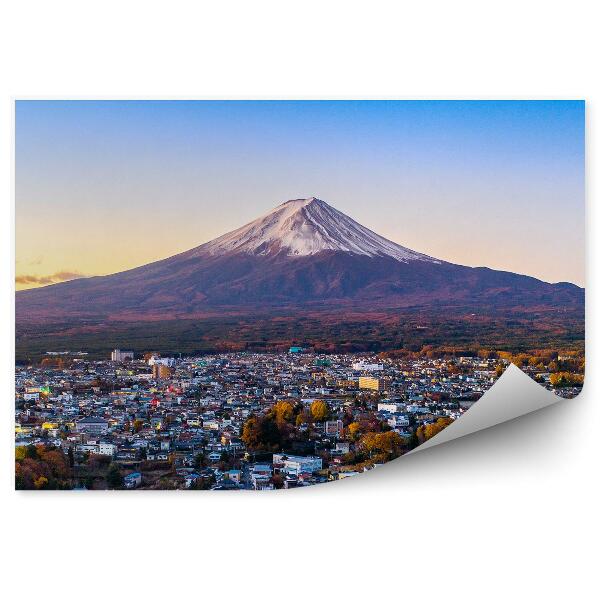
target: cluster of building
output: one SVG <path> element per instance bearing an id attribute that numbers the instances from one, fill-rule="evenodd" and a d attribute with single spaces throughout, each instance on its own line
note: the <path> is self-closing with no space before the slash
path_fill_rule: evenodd
<path id="1" fill-rule="evenodd" d="M 91 455 L 103 456 L 120 467 L 125 488 L 271 489 L 275 487 L 298 487 L 351 476 L 360 471 L 349 467 L 344 457 L 355 451 L 355 441 L 348 434 L 348 424 L 366 419 L 377 419 L 385 430 L 394 431 L 404 438 L 413 438 L 418 428 L 442 417 L 457 419 L 494 383 L 498 361 L 470 357 L 457 359 L 382 360 L 375 355 L 314 355 L 295 347 L 289 353 L 271 354 L 238 353 L 174 359 L 151 353 L 139 358 L 131 352 L 114 350 L 110 360 L 94 361 L 79 353 L 60 366 L 16 367 L 16 445 L 51 443 L 70 455 L 75 464 L 85 464 Z M 252 416 L 266 414 L 277 402 L 285 401 L 308 408 L 317 400 L 326 401 L 329 411 L 326 420 L 296 424 L 303 437 L 295 442 L 289 452 L 254 452 L 242 443 L 244 423 Z M 74 468 L 74 486 L 82 486 L 83 469 Z"/>

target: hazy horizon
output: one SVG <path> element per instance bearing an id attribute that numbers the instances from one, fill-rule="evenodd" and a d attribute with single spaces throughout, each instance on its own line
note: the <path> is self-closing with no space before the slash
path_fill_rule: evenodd
<path id="1" fill-rule="evenodd" d="M 18 101 L 16 107 L 16 289 L 26 289 L 85 275 L 102 275 L 130 269 L 193 248 L 243 225 L 291 198 L 318 197 L 377 233 L 401 245 L 450 262 L 522 273 L 550 282 L 569 281 L 584 286 L 584 103 L 579 101 L 454 102 L 254 101 Z"/>

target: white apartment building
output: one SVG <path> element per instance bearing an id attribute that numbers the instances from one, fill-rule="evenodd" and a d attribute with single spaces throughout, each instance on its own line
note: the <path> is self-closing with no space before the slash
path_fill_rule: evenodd
<path id="1" fill-rule="evenodd" d="M 114 349 L 111 353 L 111 361 L 116 362 L 122 362 L 126 360 L 133 360 L 134 356 L 133 351 L 126 351 L 118 349 Z"/>

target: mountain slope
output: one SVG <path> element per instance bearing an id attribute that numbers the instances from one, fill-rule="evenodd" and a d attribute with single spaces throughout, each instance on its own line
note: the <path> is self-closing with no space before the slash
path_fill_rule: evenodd
<path id="1" fill-rule="evenodd" d="M 571 284 L 549 284 L 530 277 L 484 268 L 471 268 L 445 262 L 414 251 L 387 240 L 320 200 L 311 198 L 285 202 L 265 215 L 234 231 L 176 256 L 118 274 L 77 280 L 16 293 L 17 324 L 70 324 L 81 321 L 98 322 L 117 320 L 134 322 L 155 319 L 191 318 L 209 314 L 251 313 L 276 307 L 294 313 L 301 309 L 339 311 L 354 309 L 409 307 L 455 306 L 512 309 L 542 308 L 549 310 L 580 309 L 583 305 L 583 290 Z"/>

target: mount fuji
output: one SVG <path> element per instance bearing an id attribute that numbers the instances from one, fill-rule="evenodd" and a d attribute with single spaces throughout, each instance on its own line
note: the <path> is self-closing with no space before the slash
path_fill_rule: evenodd
<path id="1" fill-rule="evenodd" d="M 16 296 L 17 331 L 34 332 L 38 326 L 51 326 L 53 331 L 69 331 L 76 325 L 99 327 L 112 323 L 132 323 L 257 314 L 297 316 L 307 311 L 334 314 L 410 309 L 424 316 L 431 310 L 489 311 L 538 311 L 555 313 L 583 311 L 584 290 L 570 283 L 550 284 L 531 277 L 482 267 L 460 266 L 412 250 L 380 236 L 318 198 L 306 198 L 287 201 L 247 225 L 178 255 L 120 273 L 85 278 L 18 292 Z"/>
<path id="2" fill-rule="evenodd" d="M 239 252 L 255 255 L 272 255 L 281 253 L 287 256 L 310 256 L 326 251 L 347 253 L 372 257 L 387 256 L 402 262 L 421 260 L 440 263 L 440 261 L 401 246 L 380 236 L 319 199 L 313 197 L 306 199 L 288 200 L 261 217 L 240 228 L 186 253 L 190 256 L 215 255 Z"/>

